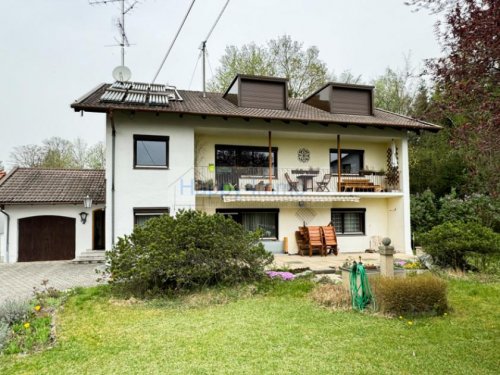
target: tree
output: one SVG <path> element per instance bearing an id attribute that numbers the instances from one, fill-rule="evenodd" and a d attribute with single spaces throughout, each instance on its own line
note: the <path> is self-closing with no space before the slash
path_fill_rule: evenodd
<path id="1" fill-rule="evenodd" d="M 103 142 L 99 142 L 87 149 L 85 160 L 85 166 L 92 169 L 105 169 L 105 145 Z"/>
<path id="2" fill-rule="evenodd" d="M 0 161 L 0 172 L 3 171 L 4 171 L 4 166 L 2 161 Z"/>
<path id="3" fill-rule="evenodd" d="M 328 81 L 328 73 L 326 64 L 319 59 L 319 51 L 317 47 L 313 46 L 303 49 L 303 43 L 292 40 L 290 36 L 284 35 L 268 42 L 266 46 L 258 46 L 254 43 L 247 44 L 239 48 L 235 46 L 228 46 L 221 60 L 221 66 L 217 68 L 215 76 L 209 84 L 210 91 L 225 92 L 232 80 L 238 73 L 243 74 L 283 77 L 289 80 L 288 84 L 289 96 L 297 98 L 304 97 Z"/>
<path id="4" fill-rule="evenodd" d="M 500 125 L 500 108 L 497 103 L 500 92 L 500 44 L 498 40 L 498 26 L 500 19 L 500 2 L 493 0 L 412 0 L 410 4 L 444 13 L 444 22 L 436 24 L 436 30 L 444 52 L 444 56 L 427 62 L 427 70 L 434 81 L 436 88 L 435 99 L 442 119 L 446 120 L 451 132 L 451 145 L 461 153 L 467 168 L 468 184 L 464 187 L 466 192 L 482 192 L 498 197 L 500 184 Z"/>
<path id="5" fill-rule="evenodd" d="M 85 168 L 102 169 L 105 165 L 105 149 L 104 144 L 100 142 L 89 148 L 84 140 L 78 138 L 73 142 L 57 137 L 52 137 L 43 141 L 41 145 L 25 145 L 15 147 L 11 153 L 11 159 L 14 164 L 23 167 L 38 168 Z"/>
<path id="6" fill-rule="evenodd" d="M 403 69 L 399 70 L 394 70 L 388 67 L 386 69 L 384 74 L 373 81 L 373 85 L 375 86 L 375 94 L 374 98 L 375 102 L 375 107 L 403 115 L 409 115 L 411 110 L 415 95 L 414 82 L 415 78 L 412 72 L 412 70 L 409 57 L 405 57 L 405 64 Z"/>
<path id="7" fill-rule="evenodd" d="M 43 152 L 44 154 L 42 162 L 41 167 L 50 168 L 78 168 L 77 162 L 75 159 L 74 149 L 74 145 L 70 141 L 63 139 L 59 137 L 52 137 L 43 141 Z"/>
<path id="8" fill-rule="evenodd" d="M 10 155 L 12 163 L 21 167 L 31 167 L 29 168 L 41 167 L 44 157 L 45 157 L 43 147 L 36 145 L 31 144 L 29 145 L 25 145 L 14 147 L 13 151 Z"/>
<path id="9" fill-rule="evenodd" d="M 351 84 L 362 84 L 362 76 L 360 75 L 356 75 L 349 70 L 345 70 L 338 76 L 333 72 L 330 80 L 334 82 L 339 82 Z"/>

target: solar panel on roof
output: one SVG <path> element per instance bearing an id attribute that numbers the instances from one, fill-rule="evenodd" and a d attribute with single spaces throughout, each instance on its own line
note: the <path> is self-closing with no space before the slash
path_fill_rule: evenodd
<path id="1" fill-rule="evenodd" d="M 147 91 L 149 87 L 149 84 L 143 83 L 141 83 L 133 82 L 131 88 L 129 89 L 134 90 L 143 91 Z"/>
<path id="2" fill-rule="evenodd" d="M 166 89 L 165 85 L 155 84 L 151 84 L 150 87 L 150 91 L 155 92 L 164 92 Z"/>
<path id="3" fill-rule="evenodd" d="M 161 105 L 168 106 L 169 102 L 169 100 L 168 95 L 156 94 L 151 93 L 149 97 L 149 104 L 152 105 Z"/>
<path id="4" fill-rule="evenodd" d="M 124 91 L 106 90 L 104 94 L 101 96 L 100 100 L 104 102 L 115 102 L 120 103 L 124 99 L 126 92 Z"/>
<path id="5" fill-rule="evenodd" d="M 126 103 L 141 104 L 145 104 L 146 102 L 146 93 L 141 93 L 129 91 L 126 97 L 123 102 Z"/>
<path id="6" fill-rule="evenodd" d="M 128 89 L 132 86 L 131 83 L 127 82 L 121 82 L 117 81 L 113 83 L 110 88 L 117 89 L 124 89 L 124 90 Z"/>
<path id="7" fill-rule="evenodd" d="M 168 86 L 164 84 L 152 84 L 136 82 L 117 82 L 108 87 L 100 99 L 101 102 L 133 104 L 143 105 L 147 104 L 157 106 L 168 106 L 170 101 L 184 101 L 174 86 Z"/>

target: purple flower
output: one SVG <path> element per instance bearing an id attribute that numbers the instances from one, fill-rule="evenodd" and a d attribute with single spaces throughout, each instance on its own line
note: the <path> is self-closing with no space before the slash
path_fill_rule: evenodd
<path id="1" fill-rule="evenodd" d="M 281 278 L 281 279 L 286 281 L 289 280 L 293 280 L 295 277 L 295 275 L 289 272 L 275 271 L 266 271 L 266 274 L 271 278 Z"/>

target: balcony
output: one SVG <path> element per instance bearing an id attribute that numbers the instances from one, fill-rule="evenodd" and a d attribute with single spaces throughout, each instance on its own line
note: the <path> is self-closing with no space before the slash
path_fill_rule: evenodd
<path id="1" fill-rule="evenodd" d="M 209 195 L 214 193 L 221 194 L 249 194 L 267 194 L 265 193 L 296 195 L 317 195 L 324 194 L 335 195 L 344 194 L 348 195 L 370 193 L 394 193 L 399 191 L 399 177 L 396 184 L 389 185 L 384 174 L 375 172 L 363 171 L 357 174 L 341 174 L 339 185 L 338 175 L 327 168 L 273 168 L 270 177 L 268 168 L 258 167 L 217 167 L 211 166 L 195 168 L 195 191 L 199 194 Z"/>

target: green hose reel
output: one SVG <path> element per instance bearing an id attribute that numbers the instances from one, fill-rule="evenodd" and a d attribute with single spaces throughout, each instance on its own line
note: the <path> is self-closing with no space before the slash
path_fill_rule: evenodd
<path id="1" fill-rule="evenodd" d="M 350 288 L 353 308 L 362 311 L 373 299 L 367 275 L 364 267 L 362 263 L 358 263 L 354 262 L 351 268 L 350 277 Z"/>

